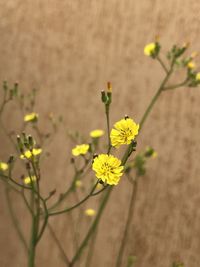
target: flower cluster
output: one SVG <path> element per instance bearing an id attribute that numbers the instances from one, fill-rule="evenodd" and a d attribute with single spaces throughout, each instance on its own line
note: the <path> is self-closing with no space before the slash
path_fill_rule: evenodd
<path id="1" fill-rule="evenodd" d="M 35 156 L 37 156 L 41 154 L 42 153 L 42 149 L 40 148 L 34 148 L 31 150 L 27 150 L 23 152 L 24 153 L 20 155 L 20 158 L 23 159 L 29 159 Z"/>

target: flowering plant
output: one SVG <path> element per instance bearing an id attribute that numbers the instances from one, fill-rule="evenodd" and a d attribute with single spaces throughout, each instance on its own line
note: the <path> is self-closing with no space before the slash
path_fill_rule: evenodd
<path id="1" fill-rule="evenodd" d="M 35 267 L 36 249 L 47 227 L 60 251 L 63 256 L 64 263 L 69 267 L 75 266 L 80 258 L 85 247 L 89 245 L 91 250 L 86 259 L 86 267 L 91 265 L 92 250 L 95 242 L 88 243 L 91 239 L 95 240 L 95 234 L 103 212 L 112 192 L 116 185 L 120 184 L 120 179 L 127 177 L 132 189 L 131 197 L 128 210 L 128 215 L 125 221 L 124 232 L 119 247 L 119 251 L 116 257 L 116 267 L 125 266 L 133 266 L 135 262 L 135 258 L 132 254 L 125 257 L 125 247 L 128 233 L 130 229 L 130 219 L 133 214 L 136 195 L 138 192 L 138 179 L 146 173 L 146 164 L 149 158 L 155 158 L 157 154 L 152 147 L 148 147 L 143 151 L 136 153 L 137 143 L 136 139 L 144 125 L 155 103 L 163 92 L 186 86 L 191 87 L 197 87 L 200 83 L 200 73 L 196 71 L 194 59 L 195 54 L 186 57 L 184 55 L 188 47 L 187 45 L 179 46 L 174 45 L 167 53 L 167 64 L 161 57 L 161 45 L 158 40 L 145 46 L 144 51 L 145 55 L 159 62 L 164 71 L 165 75 L 159 87 L 143 115 L 139 123 L 130 118 L 126 115 L 114 124 L 110 130 L 110 107 L 112 103 L 112 86 L 109 82 L 106 90 L 101 91 L 101 99 L 105 109 L 107 130 L 96 129 L 90 132 L 90 142 L 77 142 L 72 151 L 71 163 L 74 168 L 74 174 L 72 181 L 58 198 L 56 196 L 56 190 L 50 191 L 48 197 L 41 193 L 41 188 L 42 176 L 40 171 L 41 165 L 41 159 L 44 155 L 45 149 L 45 143 L 53 134 L 57 129 L 58 123 L 63 121 L 61 118 L 57 120 L 51 115 L 49 118 L 53 128 L 53 132 L 47 135 L 41 132 L 38 124 L 39 118 L 39 114 L 34 112 L 35 104 L 35 90 L 29 95 L 29 112 L 24 115 L 23 123 L 21 132 L 15 138 L 7 131 L 2 118 L 6 106 L 12 99 L 18 102 L 22 112 L 25 113 L 24 102 L 24 97 L 20 92 L 17 82 L 11 89 L 5 81 L 3 84 L 3 99 L 0 108 L 0 126 L 15 148 L 15 155 L 0 161 L 0 178 L 5 185 L 5 189 L 8 205 L 12 220 L 27 255 L 29 267 Z M 75 209 L 79 209 L 80 215 L 84 215 L 88 218 L 89 229 L 83 238 L 81 242 L 79 241 L 73 256 L 69 259 L 67 252 L 62 247 L 60 242 L 55 235 L 54 230 L 50 224 L 51 218 L 59 216 L 61 214 L 69 213 Z M 19 195 L 24 202 L 31 219 L 30 236 L 30 243 L 27 242 L 27 234 L 23 233 L 18 220 L 15 215 L 10 196 L 11 192 Z M 185 70 L 185 79 L 175 84 L 170 84 L 170 79 L 172 75 L 177 69 L 181 69 Z M 88 208 L 82 213 L 81 207 L 89 200 L 88 199 L 100 196 L 97 209 Z M 85 195 L 80 199 L 78 197 L 76 203 L 69 206 L 67 200 L 70 194 L 76 194 L 80 188 Z M 103 153 L 99 153 L 99 146 L 101 139 L 105 132 L 107 133 L 107 148 Z M 15 166 L 19 163 L 22 164 L 23 174 L 20 180 L 14 171 Z M 83 180 L 91 169 L 96 178 L 89 183 Z M 116 157 L 116 150 L 120 150 L 121 146 L 125 147 L 125 151 L 121 158 Z M 31 135 L 26 133 L 27 125 L 32 128 L 33 134 Z M 183 264 L 173 263 L 174 267 L 183 266 Z M 83 159 L 83 164 L 80 168 L 78 161 Z M 87 187 L 89 187 L 88 193 L 85 193 Z M 72 136 L 76 140 L 77 136 Z"/>

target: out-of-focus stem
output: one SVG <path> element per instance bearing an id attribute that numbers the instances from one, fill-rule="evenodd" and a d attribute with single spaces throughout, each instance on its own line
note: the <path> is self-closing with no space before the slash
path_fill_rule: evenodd
<path id="1" fill-rule="evenodd" d="M 98 224 L 102 214 L 105 206 L 110 195 L 112 191 L 113 187 L 109 187 L 107 191 L 105 193 L 104 198 L 103 198 L 101 203 L 97 214 L 95 219 L 87 233 L 86 236 L 82 242 L 79 248 L 69 264 L 68 267 L 73 267 L 75 263 L 79 258 L 83 250 L 87 244 L 91 236 L 95 230 Z"/>
<path id="2" fill-rule="evenodd" d="M 21 241 L 27 253 L 28 253 L 28 246 L 25 239 L 23 234 L 20 228 L 18 220 L 14 213 L 14 212 L 11 202 L 9 194 L 10 189 L 8 187 L 5 189 L 7 204 L 8 202 L 8 209 L 13 222 L 14 226 Z"/>
<path id="3" fill-rule="evenodd" d="M 132 188 L 131 197 L 128 212 L 128 214 L 124 231 L 122 238 L 122 240 L 120 246 L 118 255 L 116 265 L 116 267 L 120 267 L 123 259 L 123 257 L 126 241 L 130 227 L 131 220 L 134 215 L 135 202 L 137 194 L 137 190 L 138 186 L 137 178 L 133 181 Z"/>
<path id="4" fill-rule="evenodd" d="M 53 229 L 49 223 L 48 226 L 47 226 L 49 230 L 49 231 L 53 238 L 60 251 L 64 262 L 65 262 L 66 266 L 68 266 L 69 262 L 69 260 L 63 248 L 60 243 L 59 239 L 57 238 L 55 233 Z"/>

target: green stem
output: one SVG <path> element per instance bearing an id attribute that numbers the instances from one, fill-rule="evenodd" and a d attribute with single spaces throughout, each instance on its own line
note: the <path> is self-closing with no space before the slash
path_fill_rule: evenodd
<path id="1" fill-rule="evenodd" d="M 93 193 L 95 190 L 98 183 L 99 182 L 97 182 L 92 189 L 89 194 L 85 197 L 79 202 L 71 207 L 64 209 L 60 211 L 57 211 L 49 213 L 49 216 L 53 216 L 65 213 L 70 211 L 76 208 L 82 204 L 90 198 L 93 194 Z"/>
<path id="2" fill-rule="evenodd" d="M 35 198 L 33 188 L 31 192 L 30 207 L 32 211 L 32 217 L 31 233 L 29 247 L 28 263 L 28 267 L 34 267 L 35 265 L 35 241 L 36 237 L 35 216 Z"/>
<path id="3" fill-rule="evenodd" d="M 29 250 L 28 267 L 35 267 L 35 262 L 36 246 L 36 234 L 37 236 L 36 229 L 37 227 L 36 218 L 34 215 L 32 218 L 32 227 L 31 236 Z"/>
<path id="4" fill-rule="evenodd" d="M 163 80 L 160 86 L 155 94 L 152 99 L 143 116 L 139 124 L 140 126 L 140 128 L 139 130 L 140 132 L 145 122 L 158 98 L 164 89 L 166 84 L 168 81 L 173 71 L 174 62 L 172 62 L 171 67 L 167 74 Z M 126 165 L 125 164 L 127 161 L 132 152 L 133 144 L 131 143 L 128 147 L 122 159 L 122 165 Z"/>
<path id="5" fill-rule="evenodd" d="M 48 224 L 48 228 L 50 232 L 50 233 L 52 236 L 54 240 L 60 251 L 64 262 L 65 262 L 66 266 L 68 266 L 69 262 L 69 260 L 66 254 L 65 253 L 65 252 L 63 248 L 60 243 L 59 239 L 57 238 L 53 229 L 50 224 Z"/>
<path id="6" fill-rule="evenodd" d="M 93 234 L 92 238 L 91 243 L 88 249 L 88 253 L 85 266 L 88 267 L 92 266 L 91 265 L 92 259 L 92 257 L 94 253 L 95 243 L 97 235 L 97 229 L 99 228 L 96 228 Z"/>
<path id="7" fill-rule="evenodd" d="M 124 231 L 120 247 L 117 259 L 116 266 L 116 267 L 120 267 L 122 262 L 124 252 L 126 241 L 128 234 L 132 217 L 134 216 L 135 200 L 136 200 L 138 184 L 137 181 L 137 176 L 132 185 L 132 189 L 130 202 L 129 207 L 128 214 Z"/>
<path id="8" fill-rule="evenodd" d="M 99 208 L 98 212 L 94 221 L 87 233 L 86 236 L 82 242 L 79 248 L 69 264 L 68 267 L 73 267 L 75 263 L 79 258 L 81 255 L 83 250 L 87 244 L 91 236 L 95 230 L 98 224 L 104 209 L 106 205 L 108 199 L 112 191 L 113 187 L 109 187 L 107 191 L 105 193 L 104 198 L 103 198 Z"/>
<path id="9" fill-rule="evenodd" d="M 21 195 L 23 199 L 25 204 L 31 215 L 33 215 L 33 212 L 30 205 L 29 204 L 28 199 L 27 201 L 26 196 L 23 188 L 22 187 L 21 194 Z"/>
<path id="10" fill-rule="evenodd" d="M 111 145 L 110 134 L 110 121 L 109 114 L 110 108 L 110 104 L 105 104 L 106 121 L 107 123 L 107 131 L 108 145 L 108 149 L 107 154 L 109 154 L 111 149 Z"/>
<path id="11" fill-rule="evenodd" d="M 49 215 L 45 200 L 43 201 L 43 205 L 45 213 L 44 221 L 40 231 L 38 234 L 37 238 L 36 243 L 37 244 L 41 238 L 46 228 L 48 221 Z"/>
<path id="12" fill-rule="evenodd" d="M 146 120 L 154 105 L 161 93 L 164 88 L 164 87 L 169 79 L 172 73 L 173 68 L 171 68 L 169 72 L 167 74 L 157 91 L 155 95 L 153 97 L 142 118 L 139 125 L 140 125 L 140 132 Z"/>
<path id="13" fill-rule="evenodd" d="M 186 85 L 188 81 L 188 79 L 186 79 L 186 80 L 180 83 L 174 85 L 168 86 L 163 88 L 163 91 L 172 90 L 178 88 L 179 88 Z"/>
<path id="14" fill-rule="evenodd" d="M 161 58 L 158 56 L 156 58 L 161 65 L 164 70 L 166 73 L 167 74 L 168 74 L 168 70 Z"/>
<path id="15" fill-rule="evenodd" d="M 52 210 L 59 206 L 63 200 L 67 198 L 67 197 L 73 190 L 74 189 L 76 180 L 79 179 L 79 178 L 84 176 L 87 172 L 87 168 L 90 162 L 90 158 L 89 160 L 85 161 L 85 163 L 83 167 L 79 170 L 74 170 L 77 172 L 75 173 L 70 186 L 62 195 L 62 197 L 55 202 L 49 209 L 50 210 Z"/>
<path id="16" fill-rule="evenodd" d="M 28 254 L 28 246 L 21 230 L 19 224 L 18 220 L 14 213 L 10 198 L 9 193 L 9 188 L 7 187 L 5 192 L 6 194 L 6 198 L 8 205 L 8 209 L 12 220 L 18 235 L 24 247 Z"/>

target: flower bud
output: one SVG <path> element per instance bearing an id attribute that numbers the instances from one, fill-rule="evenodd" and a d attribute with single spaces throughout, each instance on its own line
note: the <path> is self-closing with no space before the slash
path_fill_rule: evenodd
<path id="1" fill-rule="evenodd" d="M 101 99 L 103 103 L 106 103 L 107 102 L 107 98 L 106 94 L 104 90 L 102 90 L 101 93 Z"/>
<path id="2" fill-rule="evenodd" d="M 28 137 L 28 143 L 30 144 L 28 145 L 32 147 L 34 145 L 34 141 L 32 136 L 30 134 Z"/>

